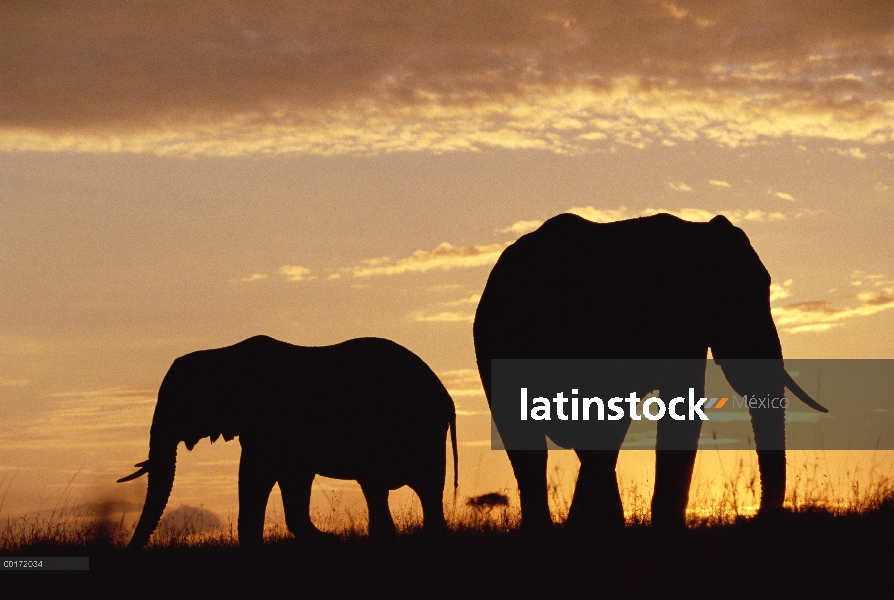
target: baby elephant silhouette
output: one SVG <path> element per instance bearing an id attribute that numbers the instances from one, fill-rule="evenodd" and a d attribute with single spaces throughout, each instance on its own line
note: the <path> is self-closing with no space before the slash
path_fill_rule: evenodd
<path id="1" fill-rule="evenodd" d="M 311 487 L 315 475 L 359 481 L 368 504 L 370 536 L 394 535 L 395 529 L 388 505 L 388 491 L 407 484 L 420 496 L 426 530 L 444 530 L 443 495 L 446 465 L 444 442 L 449 428 L 453 451 L 455 489 L 458 478 L 455 409 L 452 398 L 436 375 L 418 356 L 394 342 L 378 338 L 360 338 L 321 348 L 297 346 L 259 335 L 225 348 L 194 352 L 176 359 L 162 381 L 151 428 L 148 460 L 135 465 L 141 469 L 118 482 L 130 481 L 148 472 L 149 480 L 144 507 L 129 547 L 139 549 L 147 543 L 167 504 L 174 480 L 177 447 L 182 441 L 190 451 L 201 438 L 231 440 L 238 435 L 242 450 L 239 471 L 239 545 L 261 545 L 266 504 L 274 483 L 280 486 L 288 529 L 297 537 L 320 534 L 308 518 Z"/>

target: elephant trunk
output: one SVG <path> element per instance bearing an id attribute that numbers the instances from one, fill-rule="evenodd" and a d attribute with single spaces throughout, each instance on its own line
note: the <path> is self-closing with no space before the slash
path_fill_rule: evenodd
<path id="1" fill-rule="evenodd" d="M 783 408 L 759 408 L 751 410 L 751 418 L 757 454 L 761 485 L 760 513 L 764 514 L 776 512 L 782 509 L 784 499 L 786 483 L 785 422 L 785 413 Z M 782 389 L 772 397 L 782 397 Z"/>
<path id="2" fill-rule="evenodd" d="M 785 494 L 786 472 L 785 449 L 786 445 L 785 432 L 785 413 L 783 408 L 764 407 L 751 410 L 751 415 L 762 485 L 761 513 L 775 512 L 782 508 Z M 808 395 L 794 380 L 788 372 L 781 368 L 782 385 L 776 384 L 774 393 L 767 395 L 772 398 L 783 398 L 783 386 L 789 389 L 806 405 L 822 413 L 829 413 L 828 409 L 821 405 Z"/>
<path id="3" fill-rule="evenodd" d="M 168 501 L 173 485 L 176 460 L 176 442 L 172 447 L 169 443 L 163 448 L 159 448 L 150 442 L 150 454 L 148 463 L 146 467 L 148 471 L 148 484 L 145 502 L 140 518 L 128 547 L 130 549 L 139 549 L 145 546 L 159 522 Z"/>
<path id="4" fill-rule="evenodd" d="M 734 390 L 743 396 L 758 400 L 756 405 L 749 404 L 749 409 L 757 453 L 761 485 L 760 513 L 770 513 L 782 510 L 786 484 L 786 462 L 785 409 L 777 402 L 774 408 L 769 401 L 761 402 L 765 399 L 782 398 L 787 375 L 781 358 L 768 359 L 717 360 Z M 764 356 L 772 352 L 766 351 Z"/>

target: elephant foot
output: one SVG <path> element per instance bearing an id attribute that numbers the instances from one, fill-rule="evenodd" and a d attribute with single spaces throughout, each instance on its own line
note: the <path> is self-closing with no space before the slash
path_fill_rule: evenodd
<path id="1" fill-rule="evenodd" d="M 263 532 L 262 529 L 252 527 L 252 528 L 245 527 L 238 532 L 238 544 L 241 549 L 249 550 L 261 548 L 264 544 Z"/>
<path id="2" fill-rule="evenodd" d="M 342 537 L 337 534 L 321 531 L 310 523 L 305 527 L 288 530 L 293 534 L 295 540 L 299 542 L 305 542 L 311 544 L 322 544 L 340 541 Z"/>
<path id="3" fill-rule="evenodd" d="M 253 539 L 249 540 L 239 539 L 239 546 L 240 550 L 248 552 L 258 551 L 264 546 L 263 539 Z"/>
<path id="4" fill-rule="evenodd" d="M 332 545 L 341 542 L 341 536 L 333 533 L 324 532 L 311 525 L 306 528 L 302 528 L 297 534 L 293 531 L 294 540 L 298 545 L 317 547 L 323 545 Z"/>
<path id="5" fill-rule="evenodd" d="M 550 520 L 547 522 L 540 520 L 529 520 L 527 521 L 523 518 L 520 531 L 523 537 L 531 539 L 538 539 L 553 536 L 557 530 L 555 524 Z"/>
<path id="6" fill-rule="evenodd" d="M 609 520 L 602 521 L 592 520 L 574 520 L 570 519 L 566 522 L 563 529 L 572 538 L 582 539 L 603 540 L 608 537 L 616 537 L 622 534 L 625 529 L 625 525 L 623 521 Z"/>
<path id="7" fill-rule="evenodd" d="M 424 524 L 420 532 L 423 537 L 427 539 L 433 539 L 442 540 L 448 533 L 448 526 L 443 522 L 433 524 Z"/>
<path id="8" fill-rule="evenodd" d="M 239 551 L 242 552 L 250 552 L 248 553 L 260 552 L 264 545 L 263 543 L 245 542 L 239 542 Z"/>
<path id="9" fill-rule="evenodd" d="M 785 508 L 778 506 L 762 506 L 754 518 L 755 524 L 774 526 L 778 525 L 791 517 L 793 513 Z"/>
<path id="10" fill-rule="evenodd" d="M 653 510 L 651 525 L 653 530 L 665 532 L 672 532 L 685 531 L 687 527 L 685 514 L 663 514 Z"/>
<path id="11" fill-rule="evenodd" d="M 369 538 L 378 542 L 389 542 L 397 539 L 397 534 L 395 528 L 383 528 L 379 529 L 375 529 L 370 531 L 368 535 Z"/>

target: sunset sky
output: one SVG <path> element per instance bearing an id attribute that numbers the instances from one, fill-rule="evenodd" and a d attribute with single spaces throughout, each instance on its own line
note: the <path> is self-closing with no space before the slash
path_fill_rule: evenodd
<path id="1" fill-rule="evenodd" d="M 0 518 L 53 508 L 67 488 L 77 501 L 117 496 L 141 505 L 145 483 L 113 484 L 147 455 L 149 426 L 159 383 L 176 356 L 262 334 L 300 345 L 325 345 L 364 335 L 391 338 L 422 356 L 451 390 L 458 409 L 461 497 L 514 486 L 506 453 L 489 450 L 489 415 L 473 360 L 472 317 L 490 269 L 505 246 L 556 213 L 571 211 L 601 222 L 665 212 L 700 221 L 722 213 L 745 231 L 773 278 L 773 309 L 785 356 L 793 358 L 894 358 L 894 12 L 889 1 L 605 2 L 181 2 L 1 3 L 0 11 Z M 200 504 L 225 516 L 236 509 L 237 442 L 211 445 L 205 439 L 189 454 L 182 448 L 171 506 Z M 619 468 L 620 479 L 650 486 L 652 452 L 626 453 Z M 318 478 L 315 502 L 327 503 L 334 493 L 356 506 L 356 486 Z M 880 464 L 894 475 L 891 455 L 850 454 L 850 464 Z M 702 485 L 716 476 L 716 457 L 699 459 Z M 555 459 L 570 480 L 576 460 L 564 453 Z"/>

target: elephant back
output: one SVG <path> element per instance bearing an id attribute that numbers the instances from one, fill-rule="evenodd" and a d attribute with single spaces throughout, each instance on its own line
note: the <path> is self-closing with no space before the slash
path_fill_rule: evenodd
<path id="1" fill-rule="evenodd" d="M 319 347 L 292 347 L 298 350 L 267 364 L 267 381 L 288 381 L 284 389 L 267 389 L 261 396 L 273 403 L 268 409 L 282 414 L 280 435 L 301 439 L 300 451 L 321 455 L 352 456 L 352 460 L 382 463 L 382 452 L 399 454 L 428 441 L 439 431 L 442 444 L 450 420 L 454 418 L 454 407 L 451 397 L 436 375 L 421 358 L 395 342 L 380 338 L 356 338 L 336 345 Z"/>

